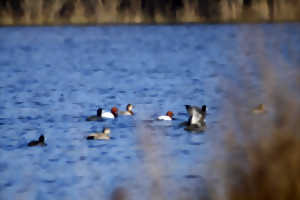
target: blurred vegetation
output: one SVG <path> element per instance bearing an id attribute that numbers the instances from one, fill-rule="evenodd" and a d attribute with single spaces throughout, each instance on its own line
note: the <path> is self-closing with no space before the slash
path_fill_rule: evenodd
<path id="1" fill-rule="evenodd" d="M 216 184 L 212 187 L 216 195 L 215 199 L 222 199 L 237 200 L 241 199 L 250 200 L 270 199 L 274 200 L 293 199 L 300 199 L 300 174 L 299 170 L 300 164 L 300 105 L 299 97 L 292 100 L 292 96 L 285 90 L 276 90 L 272 105 L 269 104 L 269 113 L 272 109 L 272 114 L 262 114 L 270 116 L 256 116 L 251 119 L 235 112 L 236 116 L 236 120 L 239 127 L 239 131 L 233 131 L 226 135 L 226 139 L 223 158 L 219 160 L 217 172 L 222 183 Z"/>
<path id="2" fill-rule="evenodd" d="M 217 22 L 261 22 L 296 21 L 300 19 L 300 0 L 0 0 L 0 25 L 33 25 L 56 24 L 99 24 L 108 23 L 175 23 L 198 22 L 202 23 Z"/>
<path id="3" fill-rule="evenodd" d="M 282 55 L 282 50 L 271 49 L 272 57 L 266 56 L 270 50 L 265 44 L 265 40 L 270 39 L 268 35 L 255 30 L 245 33 L 241 29 L 239 37 L 241 42 L 239 48 L 246 53 L 249 45 L 258 50 L 256 56 L 248 59 L 257 63 L 257 70 L 261 84 L 259 90 L 254 83 L 258 80 L 252 81 L 253 75 L 248 73 L 245 65 L 238 67 L 240 79 L 239 84 L 233 83 L 229 80 L 225 80 L 226 84 L 222 84 L 227 94 L 223 112 L 217 113 L 220 115 L 224 114 L 221 134 L 210 133 L 212 142 L 211 149 L 215 154 L 207 165 L 207 173 L 199 184 L 190 184 L 188 188 L 196 188 L 200 193 L 193 193 L 181 194 L 178 190 L 174 192 L 176 197 L 171 199 L 181 200 L 185 199 L 220 200 L 263 200 L 270 199 L 275 200 L 300 199 L 300 92 L 300 78 L 299 66 L 291 65 Z M 144 162 L 149 164 L 150 178 L 154 183 L 158 183 L 158 189 L 151 191 L 151 199 L 169 199 L 156 194 L 163 194 L 172 184 L 166 184 L 162 178 L 164 162 L 160 160 L 149 160 Z M 145 126 L 144 130 L 139 131 L 146 142 L 141 142 L 148 157 L 155 157 L 155 150 L 160 149 L 151 145 L 149 137 L 151 130 Z M 265 106 L 266 112 L 255 114 L 252 109 L 261 103 Z M 273 44 L 274 49 L 278 45 L 275 40 Z M 200 163 L 195 163 L 193 167 L 199 167 Z M 122 196 L 118 200 L 128 199 Z M 200 191 L 201 186 L 204 190 Z"/>
<path id="4" fill-rule="evenodd" d="M 252 44 L 258 52 L 257 56 L 250 58 L 251 61 L 257 62 L 257 69 L 260 77 L 261 85 L 261 90 L 254 89 L 246 66 L 240 66 L 240 74 L 243 79 L 239 82 L 242 86 L 239 90 L 233 85 L 229 83 L 232 93 L 228 95 L 228 102 L 224 109 L 229 116 L 225 116 L 224 123 L 231 124 L 224 133 L 218 149 L 220 153 L 213 163 L 215 169 L 217 180 L 211 186 L 214 195 L 213 199 L 244 200 L 261 200 L 270 199 L 274 200 L 295 199 L 300 199 L 300 94 L 297 92 L 300 88 L 300 78 L 299 66 L 292 65 L 288 62 L 287 58 L 282 56 L 282 52 L 272 48 L 272 58 L 267 56 L 270 50 L 264 42 L 271 38 L 260 30 L 257 33 L 254 29 L 253 31 L 244 35 L 241 32 L 241 50 L 246 52 L 247 46 Z M 263 103 L 266 109 L 266 113 L 255 114 L 251 112 L 252 108 L 261 103 Z M 272 44 L 274 48 L 278 45 L 276 41 Z"/>

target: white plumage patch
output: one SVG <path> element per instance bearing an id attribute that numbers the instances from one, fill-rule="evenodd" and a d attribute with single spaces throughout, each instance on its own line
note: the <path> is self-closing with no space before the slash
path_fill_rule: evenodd
<path id="1" fill-rule="evenodd" d="M 160 116 L 159 115 L 158 120 L 171 120 L 173 119 L 169 116 Z"/>
<path id="2" fill-rule="evenodd" d="M 102 112 L 102 116 L 101 114 L 102 118 L 108 118 L 112 119 L 116 117 L 110 112 L 104 112 L 103 114 Z"/>
<path id="3" fill-rule="evenodd" d="M 191 122 L 189 123 L 194 124 L 200 123 L 199 122 L 202 118 L 202 116 L 199 112 L 195 111 L 193 111 L 193 114 L 191 118 Z"/>

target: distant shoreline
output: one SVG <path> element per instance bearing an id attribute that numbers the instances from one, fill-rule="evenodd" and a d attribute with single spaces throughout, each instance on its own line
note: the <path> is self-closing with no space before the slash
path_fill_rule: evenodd
<path id="1" fill-rule="evenodd" d="M 280 21 L 276 22 L 272 21 L 267 21 L 247 22 L 203 22 L 199 23 L 201 22 L 171 23 L 101 23 L 103 24 L 99 23 L 98 24 L 94 23 L 71 24 L 65 23 L 67 24 L 12 24 L 6 25 L 0 24 L 0 28 L 3 27 L 63 27 L 61 26 L 68 27 L 81 27 L 102 26 L 152 26 L 183 26 L 210 25 L 241 25 L 245 24 L 249 25 L 254 24 L 252 25 L 267 24 L 296 24 L 300 23 L 300 19 L 299 21 Z"/>
<path id="2" fill-rule="evenodd" d="M 0 1 L 0 26 L 39 26 L 44 25 L 48 26 L 71 25 L 118 25 L 123 24 L 127 25 L 136 24 L 142 25 L 155 24 L 166 24 L 175 25 L 184 23 L 193 24 L 217 24 L 254 23 L 273 23 L 300 22 L 300 0 L 291 0 L 287 1 L 277 0 L 193 0 L 186 1 L 182 0 L 167 0 L 163 2 L 156 0 L 112 0 L 108 1 L 98 0 L 62 0 L 58 1 L 40 0 L 31 1 L 25 0 L 16 0 L 12 1 L 6 0 Z"/>

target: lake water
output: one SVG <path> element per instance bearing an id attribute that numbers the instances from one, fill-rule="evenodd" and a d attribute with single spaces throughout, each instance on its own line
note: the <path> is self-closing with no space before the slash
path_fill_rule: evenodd
<path id="1" fill-rule="evenodd" d="M 122 187 L 127 188 L 132 199 L 150 199 L 154 194 L 155 199 L 180 198 L 174 194 L 193 193 L 191 185 L 204 189 L 205 177 L 209 175 L 206 168 L 215 148 L 213 141 L 222 133 L 222 108 L 228 92 L 222 87 L 226 79 L 238 84 L 241 78 L 241 68 L 249 75 L 258 92 L 260 87 L 259 63 L 257 58 L 261 55 L 261 47 L 265 48 L 265 56 L 275 63 L 282 60 L 292 65 L 300 63 L 300 24 L 263 24 L 259 25 L 193 25 L 171 26 L 110 26 L 86 27 L 0 27 L 0 193 L 0 199 L 108 199 L 115 188 Z M 207 129 L 204 133 L 198 134 L 187 132 L 178 125 L 187 119 L 184 104 L 208 105 Z M 120 117 L 116 120 L 107 120 L 103 122 L 86 122 L 85 118 L 96 113 L 98 106 L 108 110 L 114 105 L 123 111 L 128 103 L 134 104 L 134 117 Z M 88 141 L 84 138 L 93 131 L 101 131 L 103 127 L 110 127 L 112 139 L 108 141 Z M 44 134 L 48 145 L 44 147 L 26 147 L 29 141 L 38 138 L 40 134 Z M 177 120 L 170 122 L 150 121 L 172 109 Z"/>

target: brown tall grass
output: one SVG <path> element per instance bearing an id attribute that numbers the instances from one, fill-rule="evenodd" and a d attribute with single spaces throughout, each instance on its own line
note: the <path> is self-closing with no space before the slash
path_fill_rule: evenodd
<path id="1" fill-rule="evenodd" d="M 258 116 L 256 119 L 250 120 L 246 117 L 237 119 L 237 124 L 241 126 L 238 131 L 234 131 L 226 136 L 227 140 L 225 143 L 225 153 L 223 159 L 218 166 L 219 177 L 222 181 L 222 185 L 216 188 L 221 188 L 216 199 L 231 199 L 229 200 L 242 199 L 296 199 L 300 199 L 300 174 L 299 170 L 300 164 L 300 138 L 299 134 L 300 126 L 300 109 L 299 100 L 292 99 L 284 93 L 279 93 L 274 102 L 275 110 L 271 119 L 262 119 L 266 116 Z"/>
<path id="2" fill-rule="evenodd" d="M 267 50 L 263 44 L 269 38 L 260 32 L 256 34 L 253 30 L 252 34 L 259 56 L 255 58 L 261 71 L 263 91 L 265 98 L 256 98 L 260 96 L 250 91 L 251 85 L 250 79 L 244 78 L 244 86 L 249 90 L 236 90 L 235 94 L 231 93 L 227 109 L 232 115 L 230 124 L 236 124 L 226 131 L 219 150 L 224 153 L 218 155 L 218 159 L 213 164 L 218 175 L 212 186 L 215 195 L 214 199 L 243 200 L 250 200 L 270 199 L 274 200 L 293 199 L 300 199 L 300 103 L 300 96 L 298 92 L 300 88 L 299 79 L 299 69 L 284 62 L 273 48 L 273 60 L 270 60 L 266 55 Z M 264 103 L 267 109 L 265 114 L 257 115 L 251 113 L 251 106 L 256 105 L 252 102 L 260 103 Z M 243 35 L 242 39 L 245 46 L 248 45 L 245 39 L 251 40 L 251 37 Z M 244 71 L 240 71 L 242 76 L 247 76 Z M 277 58 L 278 62 L 273 63 Z M 228 122 L 228 118 L 224 121 Z"/>
<path id="3" fill-rule="evenodd" d="M 239 0 L 166 0 L 162 1 L 158 0 L 67 0 L 16 0 L 12 1 L 6 0 L 0 0 L 0 25 L 27 25 L 62 24 L 92 24 L 115 23 L 173 23 L 196 22 L 243 22 L 296 21 L 300 19 L 300 0 Z"/>

